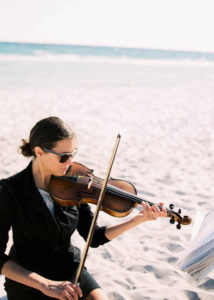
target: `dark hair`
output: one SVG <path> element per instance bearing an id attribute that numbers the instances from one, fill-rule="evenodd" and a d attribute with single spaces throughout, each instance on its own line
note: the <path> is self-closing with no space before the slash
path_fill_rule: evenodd
<path id="1" fill-rule="evenodd" d="M 63 122 L 60 118 L 51 116 L 51 117 L 46 118 L 41 120 L 37 122 L 31 130 L 30 132 L 29 141 L 22 139 L 22 145 L 19 147 L 21 154 L 27 157 L 33 156 L 35 155 L 34 151 L 34 147 L 38 146 L 42 148 L 52 149 L 58 141 L 62 140 L 66 138 L 71 138 L 72 140 L 75 136 L 74 132 L 72 131 L 68 125 Z"/>

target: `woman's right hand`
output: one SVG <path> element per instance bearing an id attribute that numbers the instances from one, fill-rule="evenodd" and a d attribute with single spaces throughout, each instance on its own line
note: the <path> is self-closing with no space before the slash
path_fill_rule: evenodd
<path id="1" fill-rule="evenodd" d="M 69 281 L 56 281 L 50 280 L 34 272 L 28 270 L 24 268 L 12 260 L 7 260 L 4 264 L 1 270 L 2 274 L 6 277 L 16 281 L 20 283 L 31 287 L 39 290 L 46 295 L 52 298 L 63 300 L 77 300 L 82 296 L 82 292 L 79 286 L 74 284 Z"/>
<path id="2" fill-rule="evenodd" d="M 57 281 L 47 280 L 42 286 L 41 291 L 46 295 L 50 297 L 62 300 L 78 300 L 80 296 L 81 298 L 82 296 L 82 292 L 79 286 L 68 281 Z"/>

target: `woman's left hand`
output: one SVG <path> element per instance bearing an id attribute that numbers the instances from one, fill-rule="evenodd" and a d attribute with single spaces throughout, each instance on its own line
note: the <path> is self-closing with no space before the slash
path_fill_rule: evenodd
<path id="1" fill-rule="evenodd" d="M 161 207 L 161 209 L 156 205 L 151 206 L 147 203 L 142 201 L 142 206 L 143 208 L 138 215 L 134 217 L 134 220 L 138 223 L 147 222 L 145 221 L 155 220 L 159 217 L 167 217 L 167 213 L 165 208 L 163 207 L 163 203 L 159 203 L 159 204 Z"/>
<path id="2" fill-rule="evenodd" d="M 159 207 L 155 205 L 151 206 L 147 203 L 142 201 L 142 209 L 139 214 L 135 216 L 130 220 L 115 225 L 109 226 L 106 227 L 105 236 L 110 240 L 111 240 L 120 235 L 126 231 L 133 228 L 138 225 L 144 222 L 157 219 L 159 217 L 167 217 L 167 213 L 165 208 L 163 207 L 163 203 L 159 203 L 159 206 L 161 206 L 161 209 L 157 208 Z"/>

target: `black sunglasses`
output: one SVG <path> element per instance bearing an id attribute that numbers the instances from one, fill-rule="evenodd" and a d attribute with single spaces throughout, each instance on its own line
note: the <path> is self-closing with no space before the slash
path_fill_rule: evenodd
<path id="1" fill-rule="evenodd" d="M 76 147 L 73 152 L 64 153 L 60 154 L 62 153 L 58 153 L 52 150 L 50 150 L 46 148 L 42 148 L 45 152 L 54 154 L 60 157 L 60 163 L 62 163 L 66 162 L 69 158 L 73 158 L 77 152 L 78 150 Z"/>

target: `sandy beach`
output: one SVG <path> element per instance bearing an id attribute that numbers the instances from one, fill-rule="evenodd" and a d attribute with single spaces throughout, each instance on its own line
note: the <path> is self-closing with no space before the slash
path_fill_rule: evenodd
<path id="1" fill-rule="evenodd" d="M 192 64 L 161 64 L 149 63 L 145 64 L 92 62 L 70 62 L 0 61 L 0 116 L 1 133 L 0 138 L 0 178 L 5 178 L 25 168 L 29 161 L 16 152 L 22 138 L 27 138 L 29 131 L 37 120 L 54 114 L 69 122 L 78 135 L 79 151 L 76 160 L 93 169 L 96 176 L 104 177 L 116 137 L 119 132 L 122 137 L 111 175 L 113 177 L 130 181 L 136 186 L 139 196 L 155 203 L 163 202 L 167 208 L 171 202 L 175 205 L 175 210 L 182 209 L 182 215 L 189 215 L 193 220 L 197 210 L 207 211 L 213 208 L 214 190 L 214 174 L 213 170 L 214 148 L 214 70 L 212 63 Z M 169 218 L 165 218 L 143 224 L 103 246 L 96 249 L 90 249 L 86 265 L 111 300 L 179 300 L 196 299 L 209 300 L 214 299 L 214 275 L 212 271 L 204 282 L 197 286 L 189 280 L 187 275 L 179 270 L 176 264 L 182 252 L 189 243 L 193 225 L 184 226 L 179 230 L 169 223 Z M 101 212 L 98 220 L 98 224 L 113 224 L 131 218 L 115 218 Z M 0 276 L 0 300 L 6 299 L 3 284 L 4 278 Z M 76 233 L 72 239 L 75 244 L 83 249 L 84 243 Z M 138 208 L 133 210 L 132 215 L 139 212 Z M 17 70 L 22 70 L 18 77 Z M 9 239 L 8 248 L 12 245 Z"/>

